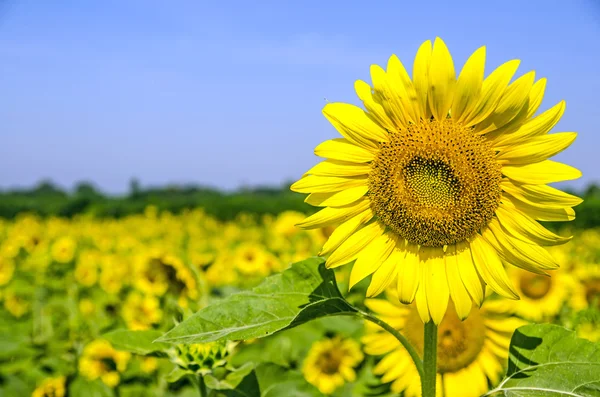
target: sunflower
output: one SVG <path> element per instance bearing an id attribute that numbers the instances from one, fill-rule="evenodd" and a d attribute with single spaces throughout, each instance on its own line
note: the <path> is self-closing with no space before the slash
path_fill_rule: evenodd
<path id="1" fill-rule="evenodd" d="M 375 65 L 371 67 L 372 87 L 364 81 L 356 81 L 355 89 L 366 110 L 346 103 L 328 103 L 323 110 L 325 116 L 343 137 L 325 141 L 316 147 L 315 154 L 326 159 L 312 168 L 290 188 L 294 191 L 309 194 L 305 201 L 322 209 L 298 225 L 308 229 L 340 224 L 325 243 L 319 255 L 328 255 L 327 264 L 331 269 L 355 260 L 350 279 L 350 286 L 373 274 L 367 295 L 376 296 L 396 278 L 399 298 L 404 303 L 416 302 L 422 321 L 440 323 L 452 297 L 459 319 L 467 318 L 473 302 L 481 305 L 486 284 L 503 297 L 518 299 L 518 295 L 508 278 L 503 265 L 511 264 L 539 274 L 559 266 L 543 247 L 564 243 L 570 239 L 552 233 L 535 221 L 568 221 L 574 218 L 573 207 L 582 200 L 545 184 L 578 178 L 582 174 L 577 169 L 547 159 L 569 146 L 577 135 L 573 132 L 547 134 L 564 113 L 565 101 L 534 117 L 544 94 L 546 79 L 535 80 L 533 70 L 511 82 L 519 64 L 518 59 L 505 62 L 484 79 L 485 46 L 471 54 L 457 79 L 451 55 L 443 41 L 437 37 L 433 46 L 429 40 L 418 49 L 411 79 L 397 56 L 390 57 L 386 71 Z"/>
<path id="2" fill-rule="evenodd" d="M 540 322 L 547 320 L 559 314 L 560 311 L 564 304 L 569 301 L 570 297 L 581 297 L 583 292 L 582 288 L 570 274 L 563 272 L 551 272 L 551 276 L 536 274 L 515 268 L 508 268 L 509 278 L 513 281 L 517 291 L 521 298 L 518 302 L 504 300 L 497 303 L 508 308 L 513 308 L 516 314 L 531 321 Z"/>
<path id="3" fill-rule="evenodd" d="M 508 356 L 508 349 L 512 334 L 517 327 L 526 324 L 523 320 L 514 317 L 500 304 L 501 300 L 489 300 L 480 308 L 474 305 L 470 316 L 464 321 L 460 320 L 452 302 L 438 328 L 437 359 L 437 395 L 449 397 L 458 396 L 462 397 L 479 396 L 488 390 L 488 381 L 497 385 Z M 382 382 L 393 382 L 391 388 L 394 393 L 404 392 L 406 397 L 419 396 L 421 392 L 420 378 L 409 354 L 392 335 L 374 324 L 367 323 L 367 333 L 362 339 L 367 354 L 386 356 L 374 367 L 374 373 L 382 376 Z M 400 305 L 394 292 L 390 292 L 387 299 L 366 299 L 366 305 L 388 324 L 401 331 L 422 356 L 424 342 L 423 327 L 416 305 Z"/>
<path id="4" fill-rule="evenodd" d="M 343 339 L 339 337 L 323 340 L 314 343 L 309 351 L 302 367 L 302 371 L 306 380 L 315 386 L 324 394 L 330 394 L 346 382 L 353 382 L 356 378 L 356 373 L 354 369 L 363 359 L 363 355 L 357 342 L 351 339 Z"/>

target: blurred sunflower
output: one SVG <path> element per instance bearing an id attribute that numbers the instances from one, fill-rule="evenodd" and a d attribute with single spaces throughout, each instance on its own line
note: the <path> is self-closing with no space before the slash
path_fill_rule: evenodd
<path id="1" fill-rule="evenodd" d="M 547 275 L 536 274 L 519 269 L 513 268 L 509 268 L 508 273 L 511 280 L 512 280 L 521 299 L 517 302 L 502 300 L 497 304 L 504 305 L 507 309 L 512 308 L 516 314 L 531 321 L 540 322 L 544 320 L 548 320 L 552 317 L 558 315 L 564 303 L 568 301 L 570 297 L 574 296 L 579 297 L 582 295 L 582 288 L 573 278 L 570 274 L 563 272 L 551 272 L 551 277 Z"/>
<path id="2" fill-rule="evenodd" d="M 498 304 L 500 300 L 489 300 L 480 308 L 474 305 L 470 316 L 462 322 L 451 303 L 438 328 L 437 363 L 437 396 L 454 397 L 476 397 L 488 391 L 488 380 L 493 384 L 497 384 L 508 356 L 508 350 L 511 337 L 515 329 L 526 323 L 522 320 L 514 317 L 503 307 Z M 391 386 L 393 392 L 399 393 L 403 390 L 406 397 L 420 396 L 421 390 L 420 378 L 409 354 L 391 334 L 371 323 L 367 323 L 367 333 L 362 339 L 367 355 L 386 355 L 374 368 L 374 373 L 382 376 L 382 382 L 393 382 Z M 394 293 L 389 293 L 389 300 L 379 299 L 369 299 L 364 303 L 383 320 L 402 332 L 422 357 L 424 343 L 423 326 L 416 305 L 401 305 Z"/>
<path id="3" fill-rule="evenodd" d="M 577 309 L 581 309 L 590 307 L 594 307 L 600 310 L 600 264 L 596 263 L 590 264 L 582 264 L 575 269 L 573 273 L 580 283 L 582 288 L 582 297 L 577 300 L 577 296 L 573 296 L 572 301 L 573 306 Z"/>
<path id="4" fill-rule="evenodd" d="M 375 296 L 396 279 L 399 299 L 406 304 L 415 300 L 422 320 L 441 323 L 451 296 L 460 319 L 467 318 L 473 302 L 481 305 L 485 283 L 504 298 L 519 299 L 502 265 L 506 263 L 537 273 L 559 267 L 542 246 L 561 244 L 569 240 L 546 229 L 535 221 L 566 221 L 574 219 L 573 207 L 581 202 L 579 198 L 550 187 L 545 184 L 581 177 L 577 169 L 547 159 L 569 147 L 577 135 L 573 132 L 548 134 L 566 109 L 563 101 L 534 118 L 544 95 L 546 79 L 535 80 L 533 70 L 510 83 L 519 65 L 518 59 L 506 62 L 484 79 L 485 46 L 471 54 L 457 79 L 451 55 L 443 41 L 437 37 L 433 46 L 429 40 L 418 49 L 411 79 L 397 56 L 390 57 L 386 71 L 375 65 L 371 67 L 372 87 L 364 81 L 356 81 L 355 88 L 366 109 L 343 103 L 330 103 L 322 110 L 325 116 L 343 137 L 326 141 L 316 147 L 315 154 L 326 159 L 312 168 L 290 188 L 294 191 L 309 194 L 305 202 L 324 208 L 298 225 L 308 229 L 341 223 L 324 245 L 320 255 L 328 255 L 327 266 L 333 268 L 355 260 L 350 279 L 350 287 L 373 273 L 367 296 Z"/>
<path id="5" fill-rule="evenodd" d="M 32 393 L 31 397 L 64 397 L 66 394 L 66 376 L 60 376 L 59 377 L 51 378 L 44 379 L 38 387 Z"/>
<path id="6" fill-rule="evenodd" d="M 81 357 L 79 361 L 79 371 L 81 375 L 90 380 L 101 379 L 103 383 L 110 387 L 114 387 L 118 385 L 120 381 L 120 373 L 124 372 L 131 357 L 131 354 L 127 352 L 116 351 L 110 343 L 104 340 L 96 340 L 89 343 L 84 349 Z"/>
<path id="7" fill-rule="evenodd" d="M 343 339 L 339 337 L 315 342 L 312 346 L 305 359 L 302 369 L 304 376 L 307 381 L 315 386 L 324 394 L 330 394 L 346 382 L 353 382 L 356 378 L 356 373 L 354 369 L 363 359 L 363 355 L 357 342 L 351 339 Z"/>
<path id="8" fill-rule="evenodd" d="M 15 264 L 13 259 L 9 258 L 1 257 L 0 255 L 0 286 L 8 284 L 11 280 L 13 276 L 15 268 Z"/>
<path id="9" fill-rule="evenodd" d="M 140 293 L 136 291 L 129 292 L 122 309 L 122 316 L 128 328 L 132 330 L 145 330 L 151 328 L 151 326 L 160 322 L 162 318 L 162 311 L 160 308 L 160 301 L 155 297 L 151 295 L 144 296 Z"/>

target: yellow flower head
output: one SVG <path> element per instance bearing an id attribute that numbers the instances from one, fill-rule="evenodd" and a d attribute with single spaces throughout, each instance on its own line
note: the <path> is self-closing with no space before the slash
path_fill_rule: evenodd
<path id="1" fill-rule="evenodd" d="M 28 312 L 30 308 L 30 302 L 29 297 L 22 290 L 8 289 L 4 293 L 4 306 L 7 311 L 16 318 L 20 318 Z"/>
<path id="2" fill-rule="evenodd" d="M 97 252 L 93 251 L 84 251 L 79 257 L 75 269 L 74 274 L 75 278 L 80 284 L 84 286 L 89 287 L 95 284 L 98 278 L 98 264 L 100 260 L 100 256 Z"/>
<path id="3" fill-rule="evenodd" d="M 150 374 L 156 371 L 158 367 L 158 359 L 155 357 L 143 357 L 140 365 L 140 369 L 145 373 Z"/>
<path id="4" fill-rule="evenodd" d="M 15 261 L 11 258 L 7 258 L 0 256 L 0 286 L 8 284 L 11 280 L 13 276 L 15 268 Z"/>
<path id="5" fill-rule="evenodd" d="M 90 380 L 101 379 L 108 387 L 114 387 L 118 385 L 120 381 L 120 373 L 124 372 L 131 357 L 130 353 L 115 350 L 108 341 L 102 340 L 95 340 L 87 345 L 84 349 L 83 353 L 79 361 L 79 371 L 81 375 Z"/>
<path id="6" fill-rule="evenodd" d="M 253 243 L 245 243 L 237 247 L 234 262 L 235 266 L 239 272 L 245 275 L 260 275 L 264 276 L 269 274 L 271 270 L 270 264 L 273 264 L 271 254 L 264 249 L 261 245 Z"/>
<path id="7" fill-rule="evenodd" d="M 558 265 L 543 247 L 564 243 L 569 240 L 544 228 L 536 221 L 565 221 L 574 219 L 573 207 L 582 200 L 546 184 L 580 177 L 581 173 L 574 168 L 548 159 L 568 147 L 577 135 L 572 132 L 548 134 L 565 111 L 564 101 L 535 117 L 543 97 L 546 79 L 535 80 L 534 72 L 527 73 L 511 82 L 519 64 L 518 59 L 506 62 L 484 78 L 485 46 L 474 52 L 457 76 L 452 58 L 444 42 L 438 37 L 433 44 L 428 40 L 418 49 L 411 78 L 397 56 L 390 57 L 386 71 L 377 65 L 371 68 L 372 86 L 363 81 L 356 81 L 355 89 L 366 110 L 346 103 L 328 103 L 322 112 L 343 137 L 326 141 L 316 147 L 315 153 L 326 160 L 316 165 L 291 187 L 294 191 L 309 194 L 305 202 L 324 208 L 298 225 L 308 229 L 340 224 L 323 246 L 321 255 L 328 255 L 327 266 L 333 268 L 356 260 L 350 278 L 350 286 L 373 274 L 367 296 L 375 296 L 396 279 L 399 298 L 404 303 L 416 302 L 421 319 L 440 324 L 452 297 L 459 319 L 467 318 L 473 303 L 482 304 L 485 285 L 506 298 L 519 299 L 504 269 L 507 263 L 535 272 L 556 269 Z"/>
<path id="8" fill-rule="evenodd" d="M 353 382 L 356 378 L 356 373 L 354 369 L 363 359 L 363 355 L 357 342 L 352 339 L 343 339 L 339 337 L 322 340 L 313 344 L 305 359 L 302 367 L 302 371 L 307 381 L 315 386 L 324 394 L 330 394 L 346 382 Z"/>
<path id="9" fill-rule="evenodd" d="M 510 278 L 520 296 L 520 301 L 515 301 L 503 300 L 498 303 L 503 306 L 508 310 L 514 310 L 515 314 L 526 319 L 536 322 L 550 321 L 554 316 L 558 315 L 564 304 L 570 300 L 576 303 L 577 306 L 581 305 L 583 289 L 570 274 L 563 272 L 549 272 L 549 274 L 537 274 L 511 267 L 507 269 Z"/>
<path id="10" fill-rule="evenodd" d="M 437 363 L 437 396 L 454 397 L 476 397 L 488 390 L 488 379 L 493 385 L 499 382 L 504 365 L 508 357 L 508 348 L 512 334 L 516 328 L 525 324 L 523 320 L 514 317 L 500 305 L 498 300 L 487 300 L 480 309 L 475 305 L 470 316 L 462 322 L 451 303 L 438 328 Z M 386 356 L 374 367 L 374 374 L 382 376 L 382 382 L 393 382 L 391 386 L 393 392 L 399 393 L 403 390 L 406 397 L 421 396 L 421 385 L 417 370 L 409 354 L 392 335 L 370 322 L 367 326 L 367 334 L 362 338 L 366 354 Z M 366 301 L 367 306 L 383 320 L 402 332 L 422 357 L 424 343 L 423 330 L 424 326 L 415 305 L 401 305 L 392 291 L 388 300 L 380 299 L 370 299 Z"/>
<path id="11" fill-rule="evenodd" d="M 58 377 L 45 379 L 32 393 L 32 397 L 64 397 L 66 394 L 66 387 L 65 389 L 66 377 L 64 376 L 60 376 Z"/>
<path id="12" fill-rule="evenodd" d="M 72 238 L 67 236 L 63 236 L 57 240 L 52 244 L 51 251 L 52 257 L 56 262 L 63 263 L 67 263 L 71 262 L 74 258 L 77 246 L 76 241 Z"/>
<path id="13" fill-rule="evenodd" d="M 145 330 L 151 328 L 152 325 L 159 323 L 162 318 L 162 312 L 160 308 L 160 303 L 159 299 L 151 295 L 144 296 L 140 293 L 136 291 L 129 292 L 122 309 L 122 316 L 129 329 L 134 330 Z"/>

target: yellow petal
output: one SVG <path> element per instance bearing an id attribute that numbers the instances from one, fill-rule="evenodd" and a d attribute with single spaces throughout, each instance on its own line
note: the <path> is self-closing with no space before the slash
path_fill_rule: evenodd
<path id="1" fill-rule="evenodd" d="M 472 301 L 462 280 L 460 274 L 458 258 L 455 245 L 449 247 L 446 256 L 446 272 L 450 294 L 459 318 L 463 320 L 467 317 L 471 310 L 472 306 Z"/>
<path id="2" fill-rule="evenodd" d="M 528 119 L 532 117 L 539 108 L 542 102 L 546 86 L 547 78 L 542 78 L 535 83 L 532 88 L 530 92 L 529 99 L 529 103 L 527 115 Z"/>
<path id="3" fill-rule="evenodd" d="M 502 205 L 496 211 L 496 215 L 502 227 L 512 236 L 529 244 L 535 243 L 542 245 L 556 245 L 565 243 L 569 241 L 572 237 L 562 237 L 550 231 L 517 209 L 508 209 Z"/>
<path id="4" fill-rule="evenodd" d="M 545 112 L 523 124 L 519 129 L 512 133 L 503 135 L 494 140 L 494 147 L 497 148 L 509 145 L 515 145 L 527 139 L 537 136 L 543 135 L 549 132 L 558 122 L 564 113 L 566 105 L 564 100 Z"/>
<path id="5" fill-rule="evenodd" d="M 424 278 L 426 285 L 425 289 L 427 294 L 427 302 L 430 314 L 432 319 L 436 325 L 440 324 L 446 312 L 449 298 L 449 292 L 448 283 L 446 275 L 446 266 L 442 249 L 437 249 L 426 247 L 421 249 L 420 255 L 426 256 L 421 261 L 425 266 L 425 273 Z"/>
<path id="6" fill-rule="evenodd" d="M 399 247 L 397 246 L 378 270 L 375 271 L 372 277 L 371 282 L 367 290 L 366 295 L 368 297 L 375 296 L 383 292 L 396 276 L 398 269 L 398 265 L 405 255 L 405 251 L 403 247 Z"/>
<path id="7" fill-rule="evenodd" d="M 415 297 L 420 280 L 421 274 L 420 264 L 417 246 L 409 245 L 406 249 L 406 253 L 404 259 L 398 263 L 397 290 L 399 301 L 406 304 L 412 303 Z"/>
<path id="8" fill-rule="evenodd" d="M 325 193 L 338 192 L 345 189 L 360 186 L 367 186 L 367 176 L 351 177 L 326 177 L 311 175 L 302 178 L 290 186 L 290 190 L 301 193 Z"/>
<path id="9" fill-rule="evenodd" d="M 458 243 L 456 249 L 457 260 L 459 272 L 464 285 L 472 299 L 479 307 L 482 304 L 485 296 L 484 291 L 484 285 L 476 270 L 472 257 L 469 245 L 463 242 L 464 243 Z"/>
<path id="10" fill-rule="evenodd" d="M 511 60 L 500 66 L 491 73 L 483 82 L 481 93 L 477 103 L 469 114 L 465 117 L 463 122 L 465 126 L 470 126 L 478 124 L 484 120 L 494 111 L 506 89 L 507 86 L 518 68 L 520 60 Z"/>
<path id="11" fill-rule="evenodd" d="M 416 91 L 420 110 L 421 117 L 428 120 L 431 114 L 428 104 L 429 72 L 431 60 L 432 46 L 430 39 L 421 45 L 417 52 L 413 66 L 413 85 Z"/>
<path id="12" fill-rule="evenodd" d="M 377 270 L 391 254 L 395 246 L 395 239 L 391 238 L 389 234 L 386 233 L 375 238 L 359 253 L 357 259 L 352 268 L 349 280 L 349 288 L 351 288 L 359 282 Z"/>
<path id="13" fill-rule="evenodd" d="M 296 226 L 306 229 L 313 229 L 340 223 L 345 221 L 364 211 L 368 208 L 370 208 L 370 202 L 367 198 L 363 200 L 344 207 L 339 207 L 335 208 L 331 207 L 327 207 L 308 217 Z"/>
<path id="14" fill-rule="evenodd" d="M 328 140 L 323 142 L 316 147 L 314 151 L 315 155 L 325 158 L 329 158 L 337 160 L 360 163 L 365 163 L 373 160 L 376 155 L 372 152 L 360 147 L 343 138 L 335 138 L 337 139 Z"/>
<path id="15" fill-rule="evenodd" d="M 382 235 L 384 231 L 383 229 L 377 221 L 365 226 L 361 229 L 357 231 L 345 240 L 327 259 L 326 263 L 327 267 L 332 268 L 345 264 L 357 258 L 357 256 L 373 239 Z"/>
<path id="16" fill-rule="evenodd" d="M 434 42 L 429 73 L 429 83 L 428 100 L 434 118 L 438 120 L 445 120 L 452 104 L 456 82 L 455 77 L 455 72 L 452 58 L 443 40 L 438 37 Z"/>
<path id="17" fill-rule="evenodd" d="M 495 249 L 491 246 L 480 236 L 472 240 L 470 244 L 472 257 L 478 272 L 486 283 L 498 294 L 510 299 L 520 299 L 507 275 L 500 259 Z"/>
<path id="18" fill-rule="evenodd" d="M 387 74 L 393 86 L 396 87 L 399 94 L 401 103 L 409 121 L 416 123 L 421 119 L 419 100 L 411 79 L 403 65 L 396 55 L 392 55 L 388 60 L 387 69 Z"/>
<path id="19" fill-rule="evenodd" d="M 319 255 L 327 255 L 336 248 L 361 226 L 369 221 L 374 216 L 371 208 L 364 209 L 364 211 L 342 223 L 333 231 L 323 246 Z"/>
<path id="20" fill-rule="evenodd" d="M 392 131 L 396 129 L 396 127 L 393 122 L 387 114 L 381 103 L 381 99 L 376 100 L 370 85 L 360 79 L 355 82 L 355 91 L 372 118 L 382 127 L 388 131 Z"/>
<path id="21" fill-rule="evenodd" d="M 324 160 L 313 167 L 304 174 L 306 175 L 329 176 L 341 177 L 358 176 L 368 175 L 371 169 L 370 164 L 349 162 L 336 160 Z"/>
<path id="22" fill-rule="evenodd" d="M 522 76 L 509 85 L 493 113 L 481 123 L 476 126 L 475 132 L 482 134 L 498 129 L 507 124 L 521 113 L 524 107 L 527 107 L 529 97 L 529 93 L 533 85 L 535 76 L 535 72 L 532 71 Z"/>
<path id="23" fill-rule="evenodd" d="M 583 200 L 578 197 L 546 185 L 533 185 L 517 184 L 513 183 L 508 180 L 502 180 L 501 185 L 502 189 L 507 192 L 512 196 L 525 203 L 534 206 L 540 206 L 557 208 L 566 207 L 571 207 L 579 205 Z"/>
<path id="24" fill-rule="evenodd" d="M 344 103 L 329 103 L 323 109 L 323 113 L 333 126 L 347 139 L 351 142 L 368 150 L 377 150 L 379 146 L 378 142 L 387 142 L 389 139 L 387 132 L 370 118 L 368 116 L 365 111 L 353 105 Z"/>
<path id="25" fill-rule="evenodd" d="M 424 278 L 425 270 L 425 264 L 420 262 L 419 271 L 419 283 L 416 294 L 415 299 L 418 312 L 421 319 L 424 324 L 431 320 L 427 299 L 426 286 Z"/>
<path id="26" fill-rule="evenodd" d="M 469 58 L 465 64 L 458 78 L 454 95 L 453 103 L 451 108 L 452 118 L 461 123 L 465 115 L 468 115 L 476 104 L 481 91 L 483 81 L 486 55 L 486 48 L 483 46 L 474 52 Z"/>
<path id="27" fill-rule="evenodd" d="M 532 164 L 503 166 L 502 174 L 515 181 L 527 184 L 539 185 L 575 179 L 581 177 L 581 172 L 577 169 L 568 165 L 550 160 L 546 160 Z"/>
<path id="28" fill-rule="evenodd" d="M 525 164 L 543 161 L 561 152 L 573 143 L 577 135 L 575 132 L 564 132 L 560 133 L 548 134 L 533 138 L 516 146 L 509 146 L 498 154 L 496 158 L 502 163 L 507 163 L 511 165 L 520 164 Z"/>
<path id="29" fill-rule="evenodd" d="M 310 193 L 305 200 L 305 202 L 311 205 L 321 207 L 330 206 L 334 207 L 345 206 L 356 201 L 365 195 L 368 190 L 368 186 L 366 184 L 347 188 L 343 190 L 331 193 Z"/>
<path id="30" fill-rule="evenodd" d="M 521 211 L 526 215 L 531 217 L 536 220 L 541 221 L 554 221 L 558 222 L 575 220 L 575 211 L 569 207 L 554 207 L 538 205 L 531 205 L 521 201 L 510 195 L 505 193 L 502 198 L 502 204 L 510 207 L 511 206 L 516 208 Z"/>
<path id="31" fill-rule="evenodd" d="M 381 98 L 380 102 L 388 115 L 397 127 L 408 125 L 408 119 L 399 97 L 400 93 L 396 91 L 399 86 L 395 86 L 382 68 L 377 65 L 372 65 L 370 69 L 375 96 Z"/>
<path id="32" fill-rule="evenodd" d="M 482 237 L 497 250 L 498 254 L 503 258 L 505 262 L 531 272 L 539 274 L 548 274 L 543 270 L 552 270 L 557 268 L 558 266 L 548 252 L 541 247 L 525 243 L 520 240 L 514 238 L 510 238 L 501 228 L 497 220 L 488 223 L 488 227 L 482 231 Z"/>
<path id="33" fill-rule="evenodd" d="M 404 318 L 408 315 L 409 311 L 409 307 L 404 307 L 394 303 L 386 299 L 365 299 L 364 303 L 367 308 L 374 312 L 381 317 L 398 317 Z"/>

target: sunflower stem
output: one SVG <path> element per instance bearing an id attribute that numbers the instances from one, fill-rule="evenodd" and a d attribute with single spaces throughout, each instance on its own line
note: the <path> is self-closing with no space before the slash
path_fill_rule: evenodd
<path id="1" fill-rule="evenodd" d="M 207 397 L 208 393 L 203 374 L 198 376 L 198 377 L 194 379 L 194 382 L 198 388 L 199 393 L 200 397 Z"/>
<path id="2" fill-rule="evenodd" d="M 414 347 L 410 343 L 400 332 L 385 322 L 370 314 L 369 313 L 358 310 L 359 316 L 378 325 L 387 331 L 395 337 L 403 346 L 407 351 L 411 357 L 413 362 L 416 367 L 422 382 L 423 382 L 424 371 L 423 368 L 423 363 Z"/>
<path id="3" fill-rule="evenodd" d="M 424 342 L 423 365 L 424 372 L 421 378 L 422 386 L 422 397 L 436 397 L 436 392 L 437 370 L 436 364 L 437 352 L 437 327 L 433 321 L 430 321 L 424 324 Z"/>

